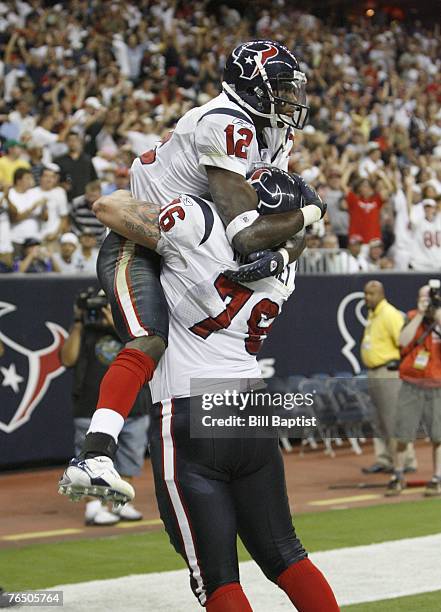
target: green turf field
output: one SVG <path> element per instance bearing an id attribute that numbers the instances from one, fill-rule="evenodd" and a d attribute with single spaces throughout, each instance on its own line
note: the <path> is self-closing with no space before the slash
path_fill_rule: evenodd
<path id="1" fill-rule="evenodd" d="M 7 590 L 34 589 L 98 579 L 114 578 L 125 575 L 164 571 L 184 568 L 184 563 L 172 548 L 165 533 L 161 531 L 152 531 L 142 534 L 120 535 L 111 537 L 36 545 L 15 549 L 0 550 L 0 566 L 1 586 Z M 298 515 L 294 521 L 298 534 L 309 551 L 321 551 L 439 533 L 441 529 L 441 499 L 434 499 L 343 510 Z M 431 609 L 435 608 L 373 607 L 374 603 L 351 607 L 358 610 L 383 610 Z M 245 560 L 250 557 L 240 545 L 240 559 Z"/>
<path id="2" fill-rule="evenodd" d="M 367 603 L 345 606 L 341 609 L 347 612 L 392 612 L 434 612 L 440 610 L 441 606 L 441 591 L 434 591 L 434 592 L 399 598 Z"/>

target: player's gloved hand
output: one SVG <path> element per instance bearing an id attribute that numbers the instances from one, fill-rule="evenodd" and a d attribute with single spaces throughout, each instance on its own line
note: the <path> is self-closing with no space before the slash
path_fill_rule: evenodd
<path id="1" fill-rule="evenodd" d="M 305 226 L 310 225 L 309 220 L 309 215 L 305 215 L 305 208 L 311 206 L 315 206 L 320 210 L 320 215 L 318 219 L 314 219 L 313 223 L 314 222 L 324 217 L 327 209 L 327 204 L 323 202 L 318 194 L 315 189 L 306 182 L 300 175 L 294 173 L 290 176 L 297 182 L 303 197 L 305 204 L 304 208 L 300 210 L 304 213 L 305 219 Z"/>
<path id="2" fill-rule="evenodd" d="M 248 263 L 241 266 L 236 270 L 228 270 L 224 271 L 225 276 L 236 282 L 252 282 L 276 275 L 282 271 L 289 261 L 288 253 L 284 248 L 277 251 L 273 251 L 267 250 L 254 252 L 248 256 Z"/>

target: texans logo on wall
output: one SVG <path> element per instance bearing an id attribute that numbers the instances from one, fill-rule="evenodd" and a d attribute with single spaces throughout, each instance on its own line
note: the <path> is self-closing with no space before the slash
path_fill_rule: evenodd
<path id="1" fill-rule="evenodd" d="M 2 319 L 18 309 L 15 305 L 5 302 L 0 302 L 0 431 L 11 433 L 29 421 L 33 412 L 41 403 L 53 379 L 61 375 L 65 370 L 60 361 L 59 352 L 68 334 L 61 326 L 53 322 L 44 322 L 54 338 L 49 345 L 37 350 L 29 349 L 2 332 Z"/>

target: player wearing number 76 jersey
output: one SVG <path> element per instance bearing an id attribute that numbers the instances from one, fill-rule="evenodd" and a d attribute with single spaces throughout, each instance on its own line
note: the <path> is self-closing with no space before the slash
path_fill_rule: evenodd
<path id="1" fill-rule="evenodd" d="M 331 589 L 320 571 L 308 560 L 306 552 L 293 529 L 285 486 L 283 467 L 277 439 L 236 438 L 232 439 L 193 438 L 189 424 L 190 397 L 218 391 L 219 379 L 240 381 L 241 391 L 246 380 L 261 377 L 256 357 L 274 321 L 294 289 L 296 263 L 291 263 L 280 274 L 254 282 L 237 284 L 224 275 L 223 270 L 236 267 L 234 252 L 225 235 L 223 224 L 212 203 L 196 196 L 182 196 L 161 211 L 159 218 L 161 233 L 156 249 L 162 256 L 161 282 L 167 299 L 170 318 L 169 346 L 155 373 L 151 386 L 154 404 L 150 434 L 150 451 L 160 514 L 172 543 L 188 564 L 192 589 L 199 601 L 209 612 L 250 611 L 251 607 L 240 585 L 237 559 L 236 538 L 238 533 L 266 576 L 284 590 L 298 610 L 329 612 L 338 609 Z M 276 168 L 262 168 L 251 174 L 250 181 L 259 196 L 258 209 L 262 215 L 297 208 L 302 203 L 297 181 Z M 299 256 L 304 244 L 296 238 L 293 256 Z"/>
<path id="2" fill-rule="evenodd" d="M 284 303 L 294 290 L 296 262 L 289 264 L 280 274 L 249 283 L 236 283 L 224 275 L 223 270 L 236 267 L 235 254 L 225 234 L 223 224 L 213 204 L 199 197 L 183 195 L 161 211 L 159 218 L 161 233 L 156 249 L 162 256 L 161 282 L 168 304 L 170 321 L 169 344 L 150 385 L 154 404 L 149 438 L 156 493 L 160 514 L 172 544 L 188 564 L 191 587 L 198 600 L 209 612 L 252 611 L 240 584 L 236 545 L 238 533 L 266 576 L 284 590 L 299 612 L 335 612 L 338 608 L 332 590 L 321 573 L 310 561 L 292 526 L 291 515 L 286 493 L 282 461 L 277 438 L 196 439 L 191 435 L 190 397 L 219 391 L 219 379 L 239 382 L 242 391 L 248 379 L 258 379 L 261 375 L 256 357 Z M 301 207 L 301 193 L 297 182 L 283 171 L 273 168 L 260 168 L 249 178 L 259 197 L 259 210 L 262 215 Z M 297 239 L 291 255 L 298 256 L 303 248 L 303 241 Z"/>
<path id="3" fill-rule="evenodd" d="M 160 513 L 171 542 L 187 563 L 193 592 L 208 612 L 251 612 L 251 607 L 240 585 L 236 542 L 238 534 L 266 576 L 284 590 L 299 612 L 336 612 L 338 607 L 331 589 L 323 575 L 310 561 L 293 528 L 285 483 L 283 465 L 277 438 L 241 438 L 224 439 L 192 437 L 190 426 L 190 396 L 214 391 L 203 379 L 233 379 L 242 383 L 260 376 L 256 356 L 283 304 L 294 290 L 295 262 L 277 275 L 248 283 L 235 283 L 224 274 L 224 270 L 238 268 L 234 251 L 225 234 L 224 227 L 213 203 L 196 196 L 183 195 L 162 208 L 157 222 L 145 222 L 145 229 L 151 233 L 150 244 L 162 257 L 161 281 L 167 301 L 170 320 L 170 342 L 151 383 L 154 404 L 149 439 L 156 494 Z M 253 172 L 249 180 L 259 196 L 258 210 L 264 216 L 300 208 L 302 200 L 299 177 L 292 178 L 281 170 L 264 167 Z M 293 259 L 300 254 L 305 242 L 294 237 L 294 245 L 286 247 Z M 102 208 L 119 197 L 117 193 L 102 199 Z"/>

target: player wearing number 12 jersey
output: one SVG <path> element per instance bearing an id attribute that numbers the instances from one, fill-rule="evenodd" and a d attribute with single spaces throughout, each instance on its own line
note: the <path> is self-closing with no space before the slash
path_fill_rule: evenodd
<path id="1" fill-rule="evenodd" d="M 296 59 L 287 48 L 277 42 L 256 41 L 242 44 L 233 51 L 226 63 L 222 93 L 208 104 L 190 111 L 180 119 L 174 131 L 157 147 L 135 161 L 131 171 L 131 190 L 136 202 L 130 197 L 95 202 L 94 209 L 100 220 L 113 229 L 102 246 L 98 262 L 98 277 L 111 305 L 116 328 L 125 346 L 111 365 L 102 381 L 98 403 L 80 458 L 104 457 L 102 463 L 106 466 L 115 453 L 118 435 L 140 389 L 150 380 L 168 342 L 168 318 L 166 301 L 159 279 L 160 256 L 150 250 L 150 222 L 158 219 L 159 209 L 183 192 L 197 196 L 209 191 L 225 228 L 228 241 L 242 255 L 275 247 L 323 215 L 325 207 L 315 192 L 303 184 L 302 188 L 307 207 L 266 217 L 258 216 L 256 193 L 246 181 L 246 175 L 256 163 L 269 162 L 285 169 L 292 142 L 292 128 L 302 129 L 307 117 L 305 89 L 306 77 L 300 70 Z M 266 253 L 240 273 L 250 280 L 280 273 L 289 262 L 287 252 L 277 250 Z M 133 497 L 133 490 L 114 492 L 110 486 L 110 493 L 124 500 Z M 109 487 L 98 485 L 93 488 L 106 497 Z M 104 480 L 99 469 L 92 477 Z M 63 479 L 60 492 L 68 490 Z M 179 213 L 170 208 L 169 217 Z"/>

